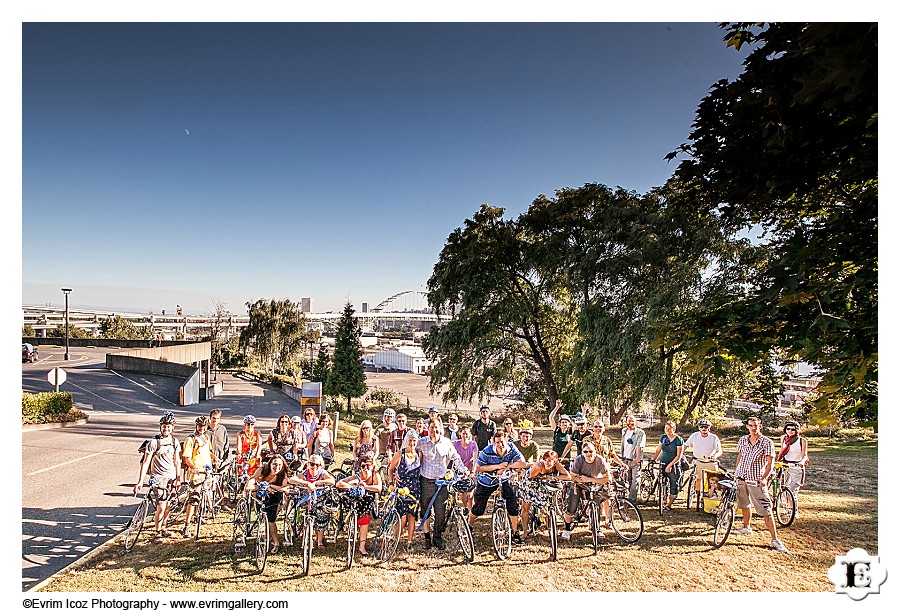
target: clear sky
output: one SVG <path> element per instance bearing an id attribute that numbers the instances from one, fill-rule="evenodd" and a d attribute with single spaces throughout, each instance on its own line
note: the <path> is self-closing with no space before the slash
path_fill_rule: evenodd
<path id="1" fill-rule="evenodd" d="M 725 47 L 719 28 L 713 23 L 239 24 L 26 23 L 22 31 L 22 229 L 26 247 L 22 255 L 22 302 L 62 304 L 61 286 L 72 287 L 71 305 L 159 311 L 181 304 L 188 313 L 204 313 L 218 299 L 234 312 L 256 298 L 314 297 L 316 310 L 338 310 L 344 301 L 377 303 L 398 291 L 423 289 L 447 236 L 484 203 L 505 207 L 511 217 L 525 210 L 535 196 L 594 181 L 641 192 L 665 182 L 675 167 L 662 158 L 687 138 L 698 102 L 717 79 L 737 77 L 744 54 Z"/>

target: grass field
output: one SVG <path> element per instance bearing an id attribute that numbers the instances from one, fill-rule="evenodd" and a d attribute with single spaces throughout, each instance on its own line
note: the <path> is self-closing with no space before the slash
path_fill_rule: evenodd
<path id="1" fill-rule="evenodd" d="M 641 508 L 645 523 L 644 535 L 636 544 L 626 545 L 610 534 L 594 556 L 586 528 L 577 528 L 570 543 L 561 540 L 558 562 L 545 562 L 549 552 L 546 537 L 514 549 L 508 561 L 497 561 L 491 548 L 488 517 L 480 518 L 475 528 L 476 563 L 465 565 L 453 537 L 447 537 L 448 550 L 400 552 L 391 564 L 377 564 L 367 557 L 346 571 L 343 539 L 313 554 L 309 577 L 301 577 L 298 554 L 290 548 L 270 557 L 264 575 L 256 575 L 249 561 L 235 561 L 232 554 L 230 515 L 225 514 L 204 529 L 206 534 L 198 541 L 174 539 L 159 545 L 150 543 L 148 530 L 129 554 L 118 542 L 77 568 L 60 575 L 44 587 L 44 591 L 100 592 L 105 591 L 201 592 L 206 591 L 597 591 L 834 591 L 826 573 L 836 557 L 855 547 L 877 552 L 877 436 L 870 433 L 838 438 L 813 438 L 810 442 L 811 467 L 800 497 L 800 517 L 779 535 L 791 553 L 782 555 L 768 548 L 769 536 L 760 518 L 753 519 L 754 535 L 731 538 L 719 551 L 711 548 L 711 516 L 688 510 L 680 498 L 673 513 L 661 519 L 652 508 Z M 733 467 L 737 437 L 725 437 L 725 466 Z M 338 449 L 344 450 L 355 429 L 349 425 L 341 429 Z M 541 446 L 549 444 L 549 431 L 535 433 Z M 622 570 L 631 570 L 624 583 Z M 615 441 L 618 431 L 609 432 Z"/>

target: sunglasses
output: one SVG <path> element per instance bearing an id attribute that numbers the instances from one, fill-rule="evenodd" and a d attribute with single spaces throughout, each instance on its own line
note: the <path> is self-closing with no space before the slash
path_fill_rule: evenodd
<path id="1" fill-rule="evenodd" d="M 797 430 L 796 428 L 792 427 L 788 427 L 787 426 L 786 431 L 791 431 L 796 432 Z"/>
<path id="2" fill-rule="evenodd" d="M 512 423 L 511 422 L 508 422 L 504 423 L 504 426 L 512 426 Z"/>
<path id="3" fill-rule="evenodd" d="M 592 450 L 583 450 L 583 454 L 587 456 L 588 455 L 593 455 L 596 453 Z"/>
<path id="4" fill-rule="evenodd" d="M 312 467 L 319 467 L 324 466 L 320 463 L 309 463 L 309 466 Z"/>
<path id="5" fill-rule="evenodd" d="M 702 425 L 698 428 L 703 429 L 709 429 L 709 426 L 703 425 Z"/>

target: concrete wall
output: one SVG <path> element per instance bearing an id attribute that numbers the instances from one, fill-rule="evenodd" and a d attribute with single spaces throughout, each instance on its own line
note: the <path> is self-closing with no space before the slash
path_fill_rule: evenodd
<path id="1" fill-rule="evenodd" d="M 166 345 L 156 348 L 140 348 L 118 351 L 114 355 L 149 359 L 159 361 L 186 364 L 211 360 L 211 342 L 205 342 L 175 345 Z"/>
<path id="2" fill-rule="evenodd" d="M 200 371 L 194 366 L 147 358 L 131 356 L 115 353 L 108 353 L 106 357 L 106 367 L 111 370 L 142 373 L 184 379 L 191 377 L 194 373 Z"/>
<path id="3" fill-rule="evenodd" d="M 197 365 L 204 362 L 207 366 L 211 358 L 211 342 L 202 342 L 176 345 L 163 345 L 157 348 L 140 348 L 107 353 L 106 358 L 106 367 L 111 370 L 137 372 L 178 378 L 184 380 L 179 392 L 178 402 L 182 405 L 199 404 L 201 394 L 201 381 L 200 370 Z M 204 390 L 204 398 L 209 398 L 209 390 Z M 216 394 L 215 388 L 212 395 Z"/>
<path id="4" fill-rule="evenodd" d="M 100 347 L 123 348 L 149 348 L 151 340 L 96 339 L 94 338 L 69 338 L 69 347 Z M 34 345 L 52 345 L 65 346 L 65 337 L 22 337 L 22 342 Z M 167 341 L 163 340 L 162 345 L 163 349 L 168 346 L 192 344 L 194 342 L 184 341 Z M 155 339 L 152 344 L 156 345 Z"/>

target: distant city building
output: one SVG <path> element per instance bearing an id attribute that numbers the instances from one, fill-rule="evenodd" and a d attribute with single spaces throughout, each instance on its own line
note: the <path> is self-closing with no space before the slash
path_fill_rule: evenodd
<path id="1" fill-rule="evenodd" d="M 313 313 L 313 298 L 301 298 L 301 313 Z"/>
<path id="2" fill-rule="evenodd" d="M 363 302 L 361 308 L 361 313 L 368 313 L 368 304 L 367 302 Z"/>
<path id="3" fill-rule="evenodd" d="M 394 347 L 374 354 L 371 358 L 371 364 L 376 367 L 386 368 L 419 374 L 426 374 L 434 364 L 426 358 L 420 345 L 406 345 L 406 346 Z"/>

